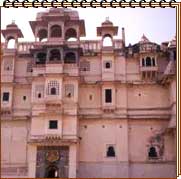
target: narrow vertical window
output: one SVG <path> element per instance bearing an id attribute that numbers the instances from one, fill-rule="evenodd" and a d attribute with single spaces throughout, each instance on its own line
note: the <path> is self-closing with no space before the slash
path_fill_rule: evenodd
<path id="1" fill-rule="evenodd" d="M 105 92 L 105 102 L 107 103 L 111 103 L 112 101 L 112 90 L 110 89 L 106 89 Z"/>
<path id="2" fill-rule="evenodd" d="M 155 66 L 155 58 L 152 58 L 152 65 Z"/>
<path id="3" fill-rule="evenodd" d="M 142 58 L 142 65 L 144 68 L 145 65 L 144 58 Z"/>

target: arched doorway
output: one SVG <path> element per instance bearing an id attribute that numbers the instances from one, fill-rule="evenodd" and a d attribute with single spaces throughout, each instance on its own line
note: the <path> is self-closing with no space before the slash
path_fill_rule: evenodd
<path id="1" fill-rule="evenodd" d="M 55 166 L 51 166 L 47 168 L 47 172 L 45 177 L 48 178 L 59 178 L 58 168 Z"/>

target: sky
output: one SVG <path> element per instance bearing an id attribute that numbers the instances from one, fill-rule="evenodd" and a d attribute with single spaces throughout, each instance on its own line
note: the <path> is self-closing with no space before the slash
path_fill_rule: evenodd
<path id="1" fill-rule="evenodd" d="M 123 27 L 125 28 L 126 46 L 130 43 L 133 44 L 138 43 L 144 33 L 150 41 L 155 42 L 159 44 L 165 41 L 169 41 L 175 36 L 176 32 L 176 8 L 126 8 L 79 8 L 73 9 L 78 11 L 80 19 L 84 19 L 85 21 L 86 35 L 86 39 L 96 39 L 96 27 L 100 26 L 103 21 L 105 21 L 106 17 L 109 17 L 109 20 L 113 22 L 114 25 L 119 27 L 118 34 L 117 38 L 122 38 L 121 33 L 121 28 Z M 37 12 L 45 11 L 48 9 L 44 8 L 1 8 L 1 28 L 5 29 L 7 24 L 10 24 L 14 19 L 15 22 L 22 31 L 24 36 L 24 38 L 18 41 L 34 41 L 34 38 L 29 22 L 35 20 Z"/>

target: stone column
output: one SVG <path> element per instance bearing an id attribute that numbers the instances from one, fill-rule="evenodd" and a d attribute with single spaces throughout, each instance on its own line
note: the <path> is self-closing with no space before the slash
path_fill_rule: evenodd
<path id="1" fill-rule="evenodd" d="M 75 144 L 71 144 L 69 148 L 69 176 L 67 177 L 72 178 L 76 178 L 77 163 L 77 145 Z"/>
<path id="2" fill-rule="evenodd" d="M 31 178 L 35 178 L 36 176 L 36 160 L 37 146 L 33 145 L 28 145 L 28 177 Z"/>

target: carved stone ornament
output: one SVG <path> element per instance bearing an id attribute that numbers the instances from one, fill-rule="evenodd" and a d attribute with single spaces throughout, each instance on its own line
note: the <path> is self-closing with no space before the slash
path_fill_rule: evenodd
<path id="1" fill-rule="evenodd" d="M 56 150 L 51 150 L 47 152 L 46 153 L 46 160 L 50 162 L 54 162 L 58 160 L 59 160 L 60 156 L 59 157 L 59 152 Z"/>

